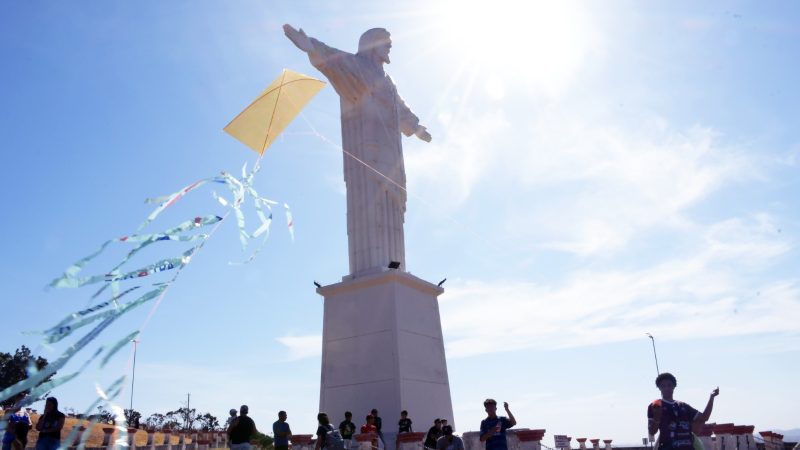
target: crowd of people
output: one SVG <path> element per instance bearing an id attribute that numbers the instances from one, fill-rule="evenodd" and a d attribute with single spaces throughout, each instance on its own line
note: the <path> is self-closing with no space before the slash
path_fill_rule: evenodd
<path id="1" fill-rule="evenodd" d="M 698 441 L 695 435 L 710 418 L 715 398 L 719 393 L 719 387 L 713 390 L 703 411 L 698 411 L 686 403 L 673 399 L 674 391 L 677 385 L 677 379 L 671 373 L 661 373 L 654 381 L 662 396 L 650 403 L 647 408 L 648 430 L 653 439 L 658 432 L 656 450 L 694 450 L 698 448 Z M 346 411 L 338 427 L 334 427 L 326 413 L 320 412 L 317 417 L 318 422 L 315 450 L 349 450 L 355 447 L 354 436 L 358 428 L 362 434 L 375 434 L 375 446 L 380 450 L 385 447 L 382 419 L 376 409 L 372 409 L 359 429 L 354 422 L 352 412 Z M 518 424 L 507 402 L 502 403 L 507 416 L 497 416 L 497 402 L 489 397 L 483 404 L 487 417 L 481 421 L 479 439 L 485 446 L 485 450 L 508 450 L 506 431 Z M 58 400 L 54 397 L 48 397 L 42 414 L 35 425 L 38 435 L 36 450 L 57 450 L 61 443 L 61 436 L 66 417 L 58 408 Z M 26 409 L 17 408 L 5 411 L 3 418 L 6 424 L 2 442 L 2 450 L 23 450 L 27 447 L 29 431 L 34 427 Z M 239 410 L 231 409 L 226 424 L 230 450 L 251 450 L 251 440 L 257 433 L 256 425 L 248 415 L 249 409 L 247 405 L 242 405 Z M 461 438 L 455 435 L 453 427 L 443 418 L 436 418 L 424 437 L 424 448 L 431 450 L 464 450 L 464 444 Z M 278 411 L 278 420 L 274 422 L 272 428 L 275 450 L 289 450 L 292 434 L 286 411 Z M 402 410 L 397 425 L 398 435 L 413 432 L 413 423 L 407 411 Z"/>
<path id="2" fill-rule="evenodd" d="M 650 403 L 647 410 L 649 435 L 654 436 L 657 432 L 659 437 L 655 446 L 656 450 L 698 450 L 698 441 L 695 435 L 709 419 L 713 408 L 714 399 L 719 393 L 718 387 L 712 391 L 703 412 L 699 412 L 686 403 L 674 400 L 673 393 L 678 381 L 671 373 L 658 374 L 655 383 L 662 397 Z M 364 419 L 364 423 L 359 429 L 353 421 L 353 414 L 349 411 L 344 412 L 344 420 L 340 422 L 338 428 L 334 427 L 326 413 L 320 412 L 317 417 L 318 422 L 315 450 L 348 450 L 354 447 L 354 436 L 357 428 L 363 434 L 375 434 L 375 446 L 379 450 L 384 449 L 383 420 L 374 408 Z M 507 402 L 502 403 L 506 416 L 497 415 L 497 400 L 488 398 L 483 403 L 487 418 L 481 420 L 479 438 L 487 450 L 508 450 L 506 431 L 516 426 L 517 422 Z M 454 434 L 454 430 L 445 418 L 436 418 L 425 435 L 424 447 L 429 450 L 464 450 L 463 440 Z M 278 420 L 273 425 L 275 450 L 288 450 L 291 432 L 285 411 L 279 411 Z M 407 411 L 403 410 L 397 425 L 398 435 L 413 432 L 413 423 Z M 229 428 L 232 450 L 248 450 L 249 445 L 232 438 L 237 431 L 234 420 Z M 233 419 L 236 410 L 231 410 Z"/>
<path id="3" fill-rule="evenodd" d="M 375 438 L 374 447 L 378 450 L 385 449 L 385 440 L 383 432 L 383 420 L 375 408 L 364 418 L 364 424 L 359 427 L 353 422 L 353 415 L 351 411 L 345 411 L 343 420 L 335 428 L 326 412 L 320 412 L 317 416 L 318 426 L 316 433 L 315 450 L 349 450 L 355 447 L 354 437 L 357 429 L 363 434 L 373 434 Z M 483 403 L 488 417 L 481 422 L 481 441 L 486 443 L 486 450 L 507 450 L 505 431 L 517 424 L 508 406 L 508 402 L 503 404 L 508 417 L 496 415 L 497 403 L 494 399 L 488 399 Z M 255 423 L 247 416 L 248 407 L 244 404 L 240 409 L 238 417 L 235 409 L 230 409 L 230 416 L 226 424 L 229 437 L 231 450 L 250 450 L 250 440 L 256 433 Z M 436 418 L 433 425 L 427 430 L 424 445 L 429 450 L 464 450 L 463 440 L 454 434 L 454 430 L 445 418 Z M 288 450 L 292 435 L 286 411 L 279 411 L 278 420 L 273 423 L 274 446 L 276 450 Z M 407 411 L 403 410 L 397 425 L 398 435 L 413 432 L 413 423 Z"/>

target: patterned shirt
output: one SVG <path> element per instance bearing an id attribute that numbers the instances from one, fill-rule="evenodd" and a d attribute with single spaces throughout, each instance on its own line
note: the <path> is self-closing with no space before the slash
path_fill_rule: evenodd
<path id="1" fill-rule="evenodd" d="M 692 424 L 699 412 L 687 404 L 679 401 L 656 400 L 649 405 L 647 413 L 649 420 L 653 418 L 653 407 L 660 405 L 662 409 L 661 419 L 659 426 L 659 449 L 686 450 L 693 450 L 693 443 Z"/>

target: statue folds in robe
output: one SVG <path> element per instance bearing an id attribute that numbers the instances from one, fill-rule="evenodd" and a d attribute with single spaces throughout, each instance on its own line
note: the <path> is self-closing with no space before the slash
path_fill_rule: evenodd
<path id="1" fill-rule="evenodd" d="M 403 228 L 406 205 L 406 180 L 402 153 L 401 132 L 407 136 L 415 135 L 429 143 L 431 136 L 400 97 L 392 80 L 384 71 L 383 64 L 388 63 L 391 40 L 388 32 L 380 28 L 370 29 L 360 37 L 358 53 L 353 54 L 330 47 L 285 24 L 284 30 L 288 38 L 299 48 L 308 54 L 311 63 L 327 77 L 340 97 L 342 132 L 342 146 L 344 150 L 344 176 L 347 194 L 347 226 L 349 253 L 350 275 L 354 277 L 385 268 L 392 261 L 400 262 L 400 270 L 405 270 L 404 233 Z"/>

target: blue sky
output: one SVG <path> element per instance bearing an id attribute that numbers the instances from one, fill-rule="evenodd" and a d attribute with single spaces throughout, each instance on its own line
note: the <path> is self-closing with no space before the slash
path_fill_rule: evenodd
<path id="1" fill-rule="evenodd" d="M 108 238 L 132 233 L 151 210 L 143 199 L 166 194 L 224 169 L 236 173 L 256 156 L 221 129 L 285 68 L 321 76 L 283 35 L 280 26 L 288 22 L 331 45 L 353 52 L 361 31 L 383 25 L 393 34 L 391 73 L 403 97 L 433 134 L 433 143 L 404 140 L 409 196 L 405 230 L 409 271 L 432 282 L 448 277 L 440 303 L 457 429 L 477 429 L 485 396 L 509 401 L 521 426 L 633 444 L 645 435 L 644 406 L 657 395 L 649 332 L 656 336 L 660 367 L 678 375 L 677 397 L 700 408 L 715 385 L 722 389 L 711 420 L 756 425 L 757 430 L 798 427 L 793 407 L 800 399 L 792 374 L 800 370 L 800 288 L 798 248 L 800 212 L 800 90 L 796 82 L 800 11 L 796 3 L 592 2 L 554 4 L 497 0 L 490 11 L 477 2 L 239 2 L 4 2 L 0 8 L 0 138 L 7 183 L 0 196 L 4 208 L 0 270 L 5 315 L 4 352 L 26 344 L 54 360 L 63 347 L 44 348 L 24 331 L 41 330 L 89 303 L 90 290 L 43 291 L 43 285 Z M 149 307 L 130 314 L 98 341 L 109 344 L 145 323 L 138 352 L 134 407 L 146 415 L 177 408 L 190 392 L 193 406 L 223 417 L 227 409 L 245 402 L 264 430 L 279 409 L 286 409 L 295 432 L 313 432 L 318 403 L 321 302 L 311 282 L 336 283 L 348 270 L 341 151 L 310 131 L 339 143 L 338 97 L 328 86 L 267 152 L 255 185 L 263 195 L 290 204 L 296 221 L 294 243 L 279 216 L 265 250 L 249 266 L 228 265 L 248 256 L 239 249 L 235 223 L 225 223 L 183 273 L 149 321 Z M 130 354 L 122 351 L 102 373 L 90 367 L 81 378 L 54 392 L 64 405 L 82 409 L 94 399 L 94 382 L 106 383 L 130 369 Z M 225 213 L 208 188 L 194 192 L 150 227 L 155 232 L 198 214 Z M 181 252 L 164 244 L 139 263 Z M 86 270 L 102 272 L 124 249 Z"/>

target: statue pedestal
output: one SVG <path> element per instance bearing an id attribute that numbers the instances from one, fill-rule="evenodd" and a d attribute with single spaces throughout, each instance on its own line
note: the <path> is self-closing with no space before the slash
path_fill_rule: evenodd
<path id="1" fill-rule="evenodd" d="M 373 408 L 378 410 L 382 420 L 385 445 L 388 450 L 394 450 L 400 411 L 407 409 L 416 429 L 427 430 L 437 417 L 446 418 L 453 424 L 453 415 L 437 297 L 445 291 L 441 288 L 400 270 L 388 270 L 318 288 L 317 292 L 324 297 L 320 410 L 326 412 L 334 424 L 340 421 L 345 411 L 353 411 L 355 423 L 360 425 Z"/>

